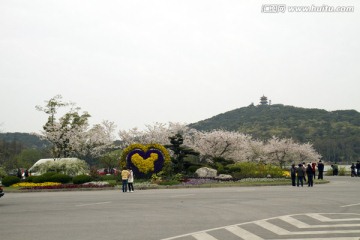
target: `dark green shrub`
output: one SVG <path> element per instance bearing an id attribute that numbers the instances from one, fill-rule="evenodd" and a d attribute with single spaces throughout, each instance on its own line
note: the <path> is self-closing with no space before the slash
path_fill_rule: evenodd
<path id="1" fill-rule="evenodd" d="M 2 181 L 2 185 L 5 185 L 3 186 L 8 187 L 12 185 L 20 182 L 21 181 L 20 178 L 19 178 L 15 176 L 7 176 L 3 178 Z"/>
<path id="2" fill-rule="evenodd" d="M 120 171 L 115 174 L 114 175 L 116 182 L 122 182 L 121 172 Z"/>
<path id="3" fill-rule="evenodd" d="M 72 178 L 69 176 L 64 174 L 59 173 L 52 175 L 50 178 L 50 182 L 59 182 L 64 184 L 67 183 L 71 182 Z"/>
<path id="4" fill-rule="evenodd" d="M 191 166 L 186 170 L 190 173 L 195 173 L 198 168 L 200 168 L 200 166 L 193 165 Z"/>
<path id="5" fill-rule="evenodd" d="M 92 180 L 92 178 L 90 176 L 86 175 L 80 175 L 73 177 L 73 180 L 72 180 L 74 184 L 82 184 L 87 182 L 91 182 Z"/>
<path id="6" fill-rule="evenodd" d="M 24 181 L 25 182 L 34 182 L 34 179 L 38 177 L 36 176 L 31 176 L 27 177 Z"/>
<path id="7" fill-rule="evenodd" d="M 43 174 L 39 176 L 38 176 L 35 178 L 33 180 L 34 183 L 38 183 L 51 182 L 51 177 L 57 173 L 55 172 L 48 172 Z"/>
<path id="8" fill-rule="evenodd" d="M 112 180 L 116 180 L 116 176 L 112 175 L 104 175 L 100 177 L 100 180 L 105 181 Z"/>
<path id="9" fill-rule="evenodd" d="M 226 167 L 230 173 L 241 172 L 241 166 L 236 164 L 230 164 L 226 166 Z"/>

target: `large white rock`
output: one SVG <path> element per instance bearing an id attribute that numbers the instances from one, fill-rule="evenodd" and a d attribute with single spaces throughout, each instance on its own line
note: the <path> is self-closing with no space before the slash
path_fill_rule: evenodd
<path id="1" fill-rule="evenodd" d="M 207 178 L 215 178 L 217 175 L 217 170 L 206 167 L 202 167 L 202 168 L 197 169 L 195 173 L 196 173 L 198 177 Z"/>

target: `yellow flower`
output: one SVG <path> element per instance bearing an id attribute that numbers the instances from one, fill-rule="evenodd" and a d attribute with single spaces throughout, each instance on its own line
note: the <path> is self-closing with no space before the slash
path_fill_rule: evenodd
<path id="1" fill-rule="evenodd" d="M 35 187 L 42 186 L 40 187 L 45 186 L 56 186 L 61 185 L 61 183 L 55 182 L 50 182 L 38 183 L 24 182 L 20 182 L 22 183 L 17 183 L 12 185 L 12 187 Z"/>
<path id="2" fill-rule="evenodd" d="M 154 171 L 154 163 L 157 159 L 158 161 L 158 154 L 154 153 L 151 153 L 149 158 L 145 159 L 142 157 L 137 153 L 131 156 L 131 158 L 132 163 L 141 171 L 141 172 L 146 173 L 153 171 Z"/>
<path id="3" fill-rule="evenodd" d="M 290 177 L 290 172 L 288 171 L 283 171 L 283 176 L 286 177 Z"/>

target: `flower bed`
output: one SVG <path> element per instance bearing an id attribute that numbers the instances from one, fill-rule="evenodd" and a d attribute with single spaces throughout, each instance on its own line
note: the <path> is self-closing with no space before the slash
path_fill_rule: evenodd
<path id="1" fill-rule="evenodd" d="M 39 190 L 46 189 L 50 190 L 55 189 L 82 189 L 87 188 L 85 189 L 94 188 L 100 188 L 111 187 L 111 185 L 107 184 L 99 184 L 90 183 L 86 184 L 60 184 L 54 185 L 32 186 L 22 187 L 19 189 L 24 190 Z"/>
<path id="2" fill-rule="evenodd" d="M 12 187 L 28 188 L 41 187 L 48 187 L 57 186 L 61 185 L 61 183 L 55 182 L 49 182 L 39 183 L 25 182 L 21 182 L 19 183 L 13 184 Z"/>

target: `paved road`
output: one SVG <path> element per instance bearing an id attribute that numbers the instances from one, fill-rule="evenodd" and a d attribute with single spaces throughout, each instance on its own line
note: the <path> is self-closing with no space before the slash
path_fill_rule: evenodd
<path id="1" fill-rule="evenodd" d="M 360 239 L 360 178 L 340 177 L 330 177 L 331 184 L 316 185 L 312 188 L 305 187 L 301 188 L 288 186 L 266 187 L 241 187 L 202 189 L 150 190 L 136 191 L 132 193 L 123 193 L 119 191 L 102 191 L 27 193 L 6 193 L 5 197 L 0 199 L 0 240 L 62 240 L 66 239 L 89 240 L 93 239 L 152 240 L 168 239 L 187 240 L 233 240 L 246 239 L 250 240 L 271 239 Z"/>

